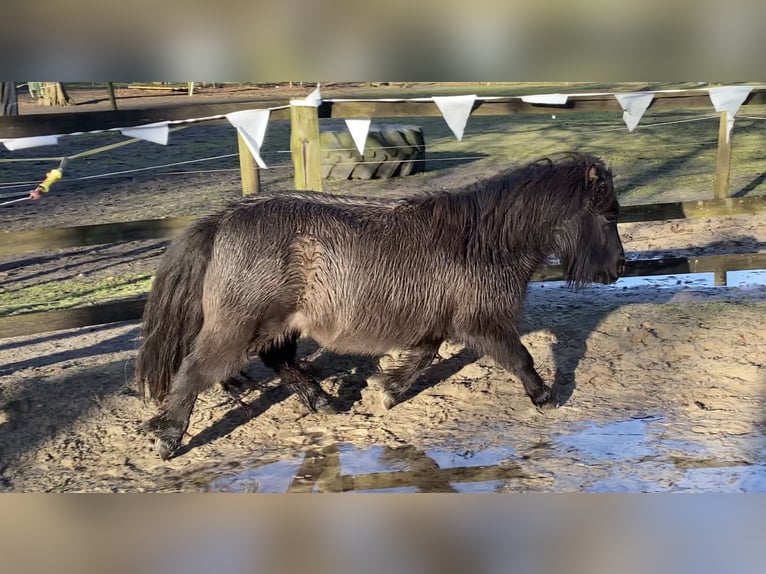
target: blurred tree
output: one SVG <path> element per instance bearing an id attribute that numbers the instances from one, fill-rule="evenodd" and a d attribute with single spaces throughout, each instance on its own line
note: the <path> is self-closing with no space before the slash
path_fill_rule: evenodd
<path id="1" fill-rule="evenodd" d="M 36 103 L 40 105 L 55 106 L 64 106 L 69 105 L 73 102 L 66 92 L 63 86 L 60 82 L 41 82 L 39 91 L 37 93 Z"/>

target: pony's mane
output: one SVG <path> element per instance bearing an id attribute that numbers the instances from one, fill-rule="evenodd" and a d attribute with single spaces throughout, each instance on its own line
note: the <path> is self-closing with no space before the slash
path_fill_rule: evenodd
<path id="1" fill-rule="evenodd" d="M 433 210 L 435 229 L 444 228 L 456 223 L 456 219 L 466 217 L 483 220 L 485 230 L 493 234 L 502 232 L 497 227 L 512 221 L 517 225 L 532 224 L 540 218 L 549 219 L 566 218 L 591 206 L 596 206 L 599 198 L 594 197 L 588 184 L 588 170 L 593 165 L 603 174 L 611 175 L 603 161 L 593 155 L 577 152 L 565 152 L 555 156 L 542 158 L 525 165 L 508 168 L 493 175 L 451 190 L 422 193 L 410 198 L 407 203 Z"/>
<path id="2" fill-rule="evenodd" d="M 479 194 L 494 196 L 500 194 L 506 197 L 516 198 L 532 192 L 538 198 L 541 192 L 550 194 L 555 200 L 567 203 L 571 201 L 581 202 L 585 200 L 584 194 L 587 190 L 587 173 L 590 166 L 594 165 L 608 171 L 603 162 L 595 156 L 577 152 L 560 153 L 557 158 L 544 157 L 525 165 L 510 167 L 495 174 L 457 189 L 455 193 L 464 195 Z"/>

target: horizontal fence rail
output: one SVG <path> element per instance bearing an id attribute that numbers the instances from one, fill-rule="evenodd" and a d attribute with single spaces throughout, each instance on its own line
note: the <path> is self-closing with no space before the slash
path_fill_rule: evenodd
<path id="1" fill-rule="evenodd" d="M 177 235 L 199 216 L 184 216 L 168 218 L 66 227 L 4 232 L 0 232 L 0 256 L 31 253 L 46 250 L 90 246 L 132 241 L 171 238 Z"/>
<path id="2" fill-rule="evenodd" d="M 0 232 L 0 256 L 25 254 L 45 250 L 87 246 L 141 240 L 172 238 L 176 236 L 193 221 L 202 215 L 146 220 L 31 230 Z M 672 202 L 653 204 L 628 205 L 621 208 L 619 223 L 660 221 L 689 218 L 697 218 L 753 214 L 766 211 L 766 196 Z"/>

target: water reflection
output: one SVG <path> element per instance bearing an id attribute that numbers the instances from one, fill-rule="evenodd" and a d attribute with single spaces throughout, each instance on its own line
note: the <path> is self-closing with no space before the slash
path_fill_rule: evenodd
<path id="1" fill-rule="evenodd" d="M 483 450 L 458 452 L 437 449 L 421 450 L 409 445 L 395 446 L 375 446 L 362 450 L 347 444 L 339 444 L 323 448 L 309 450 L 299 459 L 277 461 L 249 469 L 234 476 L 215 480 L 204 490 L 220 492 L 355 492 L 363 493 L 378 492 L 479 492 L 498 491 L 508 480 L 531 477 L 521 470 L 518 456 L 511 447 L 494 446 Z"/>
<path id="2" fill-rule="evenodd" d="M 762 449 L 756 460 L 742 460 L 724 453 L 712 443 L 666 438 L 668 422 L 658 415 L 591 423 L 570 423 L 551 435 L 549 440 L 518 449 L 508 445 L 496 445 L 473 450 L 441 448 L 420 449 L 410 445 L 388 446 L 377 445 L 362 449 L 343 443 L 309 450 L 295 459 L 257 462 L 244 472 L 212 481 L 203 490 L 217 492 L 348 492 L 360 493 L 469 492 L 662 492 L 677 491 L 700 492 L 766 492 L 766 461 Z"/>
<path id="3" fill-rule="evenodd" d="M 647 436 L 647 425 L 650 420 L 659 420 L 659 416 L 646 419 L 632 419 L 602 424 L 588 424 L 579 432 L 558 437 L 557 444 L 567 449 L 576 449 L 583 460 L 618 460 L 641 459 L 648 456 L 656 455 L 656 447 L 650 446 Z"/>
<path id="4" fill-rule="evenodd" d="M 581 424 L 571 432 L 556 437 L 551 448 L 552 456 L 570 457 L 574 463 L 591 470 L 575 476 L 560 476 L 558 481 L 564 489 L 574 484 L 565 485 L 567 479 L 575 483 L 579 480 L 579 490 L 590 492 L 766 492 L 766 460 L 748 461 L 729 457 L 713 444 L 675 439 L 666 439 L 667 426 L 662 416 L 651 416 L 601 423 Z"/>

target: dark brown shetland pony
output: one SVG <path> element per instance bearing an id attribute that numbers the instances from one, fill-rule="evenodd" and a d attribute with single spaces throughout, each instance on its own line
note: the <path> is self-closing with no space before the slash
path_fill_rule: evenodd
<path id="1" fill-rule="evenodd" d="M 551 254 L 558 254 L 570 284 L 614 283 L 624 268 L 624 254 L 616 223 L 619 209 L 611 174 L 599 158 L 575 152 L 556 161 L 542 160 L 451 192 L 430 193 L 402 199 L 353 198 L 308 192 L 263 194 L 237 202 L 221 213 L 196 221 L 170 246 L 159 268 L 144 313 L 143 338 L 136 365 L 137 386 L 159 404 L 160 412 L 144 425 L 156 435 L 160 457 L 167 458 L 179 447 L 198 393 L 236 374 L 251 353 L 259 355 L 311 410 L 333 411 L 331 397 L 296 364 L 296 342 L 299 336 L 310 337 L 324 347 L 340 352 L 379 355 L 394 349 L 406 350 L 400 364 L 382 374 L 382 393 L 384 405 L 390 409 L 430 363 L 443 340 L 454 340 L 490 357 L 519 378 L 534 405 L 557 404 L 556 396 L 535 371 L 533 360 L 519 338 L 519 324 L 528 283 L 535 269 Z"/>

